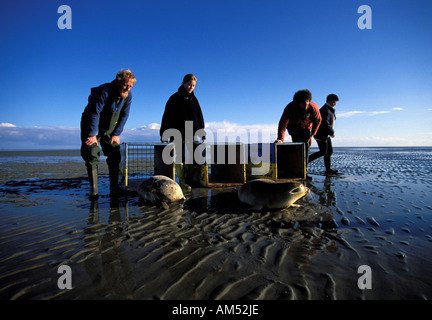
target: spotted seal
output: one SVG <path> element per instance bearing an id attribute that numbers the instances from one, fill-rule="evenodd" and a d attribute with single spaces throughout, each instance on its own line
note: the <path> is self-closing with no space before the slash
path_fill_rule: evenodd
<path id="1" fill-rule="evenodd" d="M 293 203 L 311 191 L 300 182 L 277 182 L 267 179 L 257 179 L 248 182 L 239 188 L 238 193 L 238 197 L 241 202 L 251 205 L 254 210 L 260 210 L 264 208 L 271 209 L 280 209 L 292 206 L 298 206 Z"/>
<path id="2" fill-rule="evenodd" d="M 155 205 L 160 205 L 166 209 L 170 208 L 169 207 L 169 203 L 185 199 L 184 195 L 181 188 L 177 182 L 170 178 L 165 176 L 160 175 L 156 175 L 145 180 L 138 186 L 137 191 L 138 195 L 145 201 Z"/>

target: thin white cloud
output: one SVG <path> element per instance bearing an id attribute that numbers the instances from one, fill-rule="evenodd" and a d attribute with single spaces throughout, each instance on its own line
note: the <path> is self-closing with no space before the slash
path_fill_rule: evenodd
<path id="1" fill-rule="evenodd" d="M 391 111 L 400 111 L 404 110 L 403 108 L 395 107 L 390 110 L 374 111 L 369 112 L 363 111 L 350 111 L 337 113 L 337 117 L 340 118 L 348 118 L 356 116 L 374 116 L 378 115 L 389 114 L 393 112 Z"/>
<path id="2" fill-rule="evenodd" d="M 131 130 L 135 131 L 136 130 L 149 130 L 147 129 L 154 130 L 159 130 L 160 128 L 160 124 L 156 123 L 151 123 L 147 125 L 142 125 L 142 126 L 135 128 L 129 130 Z"/>
<path id="3" fill-rule="evenodd" d="M 347 118 L 360 115 L 366 113 L 363 111 L 347 111 L 349 112 L 345 112 L 337 113 L 337 117 L 340 118 Z"/>
<path id="4" fill-rule="evenodd" d="M 16 127 L 16 125 L 9 123 L 0 123 L 0 127 Z"/>
<path id="5" fill-rule="evenodd" d="M 372 116 L 376 115 L 387 114 L 391 113 L 391 111 L 373 111 L 375 112 L 371 112 L 367 113 L 367 116 Z"/>

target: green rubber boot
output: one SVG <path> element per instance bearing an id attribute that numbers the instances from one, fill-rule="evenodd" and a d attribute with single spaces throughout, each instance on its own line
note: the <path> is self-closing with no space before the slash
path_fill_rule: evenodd
<path id="1" fill-rule="evenodd" d="M 176 164 L 175 167 L 178 179 L 179 179 L 179 184 L 181 188 L 187 190 L 191 190 L 191 188 L 187 183 L 186 185 L 185 172 L 185 168 L 183 163 L 179 164 Z"/>

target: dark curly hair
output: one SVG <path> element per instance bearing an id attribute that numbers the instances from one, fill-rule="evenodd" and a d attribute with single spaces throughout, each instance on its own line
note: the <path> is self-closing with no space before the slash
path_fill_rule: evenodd
<path id="1" fill-rule="evenodd" d="M 303 102 L 307 100 L 312 100 L 312 93 L 307 89 L 303 89 L 305 90 L 300 90 L 295 93 L 293 99 L 294 102 L 298 103 Z"/>

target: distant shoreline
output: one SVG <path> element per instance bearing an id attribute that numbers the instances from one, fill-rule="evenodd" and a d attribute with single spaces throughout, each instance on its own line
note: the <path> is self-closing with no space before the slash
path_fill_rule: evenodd
<path id="1" fill-rule="evenodd" d="M 7 153 L 15 152 L 13 153 L 22 153 L 18 155 L 26 156 L 30 151 L 34 157 L 35 153 L 40 153 L 41 156 L 47 155 L 48 153 L 57 152 L 63 153 L 65 156 L 76 155 L 80 156 L 80 149 L 64 149 L 58 148 L 60 149 L 4 149 L 0 149 L 0 156 L 11 156 Z M 389 149 L 405 149 L 428 148 L 432 149 L 432 146 L 333 146 L 333 149 L 337 150 L 346 149 L 384 149 L 382 148 Z M 318 149 L 318 146 L 312 146 L 312 149 Z M 157 142 L 153 143 L 157 145 Z"/>
<path id="2" fill-rule="evenodd" d="M 52 156 L 53 152 L 55 152 L 57 156 L 80 156 L 80 150 L 78 149 L 61 149 L 39 150 L 36 149 L 32 150 L 26 150 L 22 149 L 24 150 L 0 150 L 0 157 L 6 157 L 11 156 L 11 153 L 13 153 L 13 156 Z"/>

